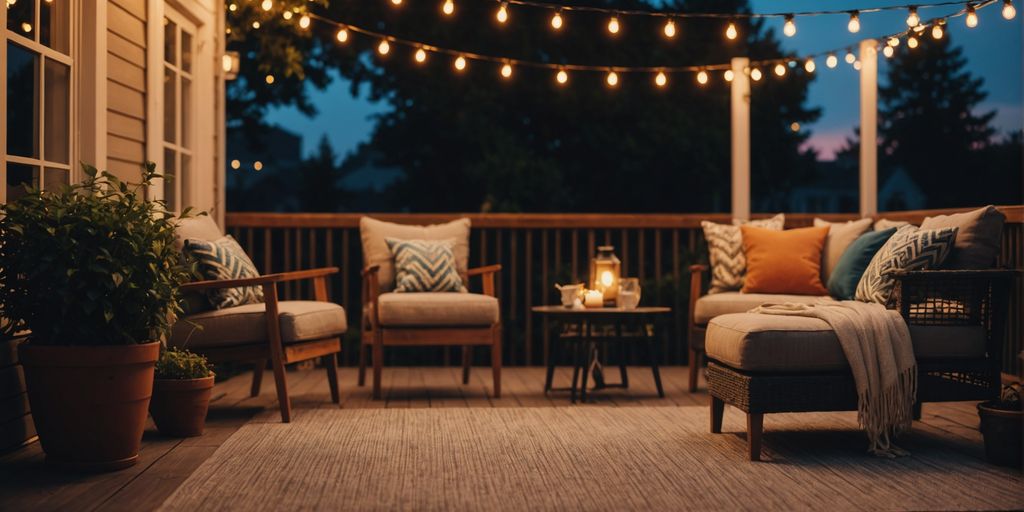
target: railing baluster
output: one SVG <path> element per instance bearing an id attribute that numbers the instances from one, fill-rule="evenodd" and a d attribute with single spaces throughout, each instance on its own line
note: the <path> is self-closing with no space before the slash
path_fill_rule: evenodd
<path id="1" fill-rule="evenodd" d="M 571 265 L 572 277 L 573 282 L 579 281 L 579 270 L 578 266 L 579 254 L 579 250 L 578 229 L 571 229 L 571 242 L 572 246 L 571 253 L 572 261 Z"/>
<path id="2" fill-rule="evenodd" d="M 525 318 L 525 364 L 528 365 L 533 365 L 532 350 L 533 336 L 532 321 L 533 315 L 531 311 L 532 305 L 532 289 L 533 271 L 532 266 L 533 256 L 532 247 L 533 229 L 525 229 L 525 252 L 524 256 L 525 270 L 524 276 L 525 286 L 524 294 L 525 302 L 524 312 Z"/>

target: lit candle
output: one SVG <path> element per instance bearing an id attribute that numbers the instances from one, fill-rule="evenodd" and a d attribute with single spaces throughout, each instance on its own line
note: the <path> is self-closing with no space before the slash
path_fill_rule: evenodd
<path id="1" fill-rule="evenodd" d="M 590 308 L 598 308 L 603 307 L 604 301 L 604 295 L 601 291 L 597 290 L 587 290 L 584 295 L 584 306 Z"/>

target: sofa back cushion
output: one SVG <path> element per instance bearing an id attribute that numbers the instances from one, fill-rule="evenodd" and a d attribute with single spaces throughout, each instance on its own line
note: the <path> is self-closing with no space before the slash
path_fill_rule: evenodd
<path id="1" fill-rule="evenodd" d="M 822 282 L 828 282 L 834 269 L 849 246 L 863 234 L 872 228 L 872 220 L 867 218 L 845 222 L 833 223 L 819 218 L 814 218 L 814 227 L 830 227 L 823 251 L 822 262 Z"/>
<path id="2" fill-rule="evenodd" d="M 962 213 L 925 218 L 920 229 L 958 228 L 953 248 L 943 267 L 950 269 L 988 269 L 994 265 L 1001 243 L 1005 215 L 992 205 Z"/>
<path id="3" fill-rule="evenodd" d="M 423 226 L 398 224 L 378 220 L 363 216 L 360 220 L 360 232 L 365 266 L 379 265 L 378 278 L 382 292 L 391 291 L 395 286 L 394 258 L 386 240 L 390 238 L 402 240 L 439 240 L 454 239 L 454 244 L 452 249 L 458 273 L 463 282 L 467 281 L 470 230 L 471 224 L 468 218 L 459 219 L 443 224 Z"/>
<path id="4" fill-rule="evenodd" d="M 829 230 L 828 226 L 813 227 L 780 231 L 776 231 L 750 226 L 741 226 L 742 238 L 747 264 L 747 271 L 742 289 L 742 293 L 759 293 L 813 295 L 827 295 L 828 293 L 821 280 L 821 266 L 823 249 Z"/>

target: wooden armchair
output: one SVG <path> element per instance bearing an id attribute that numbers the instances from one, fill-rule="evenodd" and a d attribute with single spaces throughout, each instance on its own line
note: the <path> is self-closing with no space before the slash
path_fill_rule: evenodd
<path id="1" fill-rule="evenodd" d="M 462 346 L 462 384 L 468 384 L 474 346 L 490 346 L 493 378 L 493 397 L 501 397 L 502 335 L 498 301 L 495 295 L 495 276 L 501 269 L 500 264 L 467 270 L 467 277 L 481 276 L 483 294 L 467 293 L 382 293 L 379 278 L 380 266 L 374 265 L 366 268 L 362 273 L 363 280 L 362 293 L 363 312 L 358 381 L 359 386 L 365 385 L 365 372 L 368 356 L 372 351 L 373 373 L 373 399 L 380 399 L 384 346 Z"/>
<path id="2" fill-rule="evenodd" d="M 688 321 L 688 344 L 689 348 L 688 359 L 689 368 L 688 383 L 688 391 L 692 393 L 697 390 L 699 372 L 703 366 L 703 360 L 705 356 L 704 347 L 704 340 L 706 329 L 706 324 L 698 323 L 695 313 L 697 301 L 703 293 L 703 275 L 708 270 L 708 266 L 703 264 L 694 264 L 689 267 L 690 273 L 690 285 L 687 317 Z"/>

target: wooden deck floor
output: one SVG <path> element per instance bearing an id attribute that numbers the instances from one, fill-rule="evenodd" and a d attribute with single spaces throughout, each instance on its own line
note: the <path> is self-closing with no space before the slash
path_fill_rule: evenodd
<path id="1" fill-rule="evenodd" d="M 279 421 L 272 378 L 268 371 L 260 397 L 249 397 L 250 375 L 241 375 L 216 385 L 204 437 L 181 439 L 162 438 L 151 424 L 144 437 L 139 464 L 121 472 L 90 475 L 57 472 L 44 465 L 38 442 L 0 457 L 0 510 L 150 510 L 156 508 L 238 428 L 250 421 Z M 503 370 L 503 399 L 490 399 L 490 372 L 488 368 L 475 368 L 469 385 L 461 386 L 459 368 L 390 368 L 385 371 L 386 400 L 372 401 L 368 387 L 357 388 L 355 369 L 345 368 L 340 372 L 343 408 L 500 407 L 570 407 L 568 392 L 543 393 L 544 369 L 537 367 L 517 367 Z M 631 388 L 601 390 L 586 407 L 666 406 L 701 407 L 707 404 L 707 395 L 703 391 L 693 394 L 686 392 L 687 370 L 684 366 L 663 368 L 662 375 L 666 393 L 666 399 L 658 399 L 649 369 L 634 366 L 629 372 Z M 950 445 L 980 458 L 983 452 L 974 403 L 925 404 L 922 421 L 915 423 L 914 429 L 923 429 L 948 441 Z M 311 408 L 332 407 L 324 372 L 318 369 L 289 372 L 288 381 L 297 415 Z M 560 369 L 555 380 L 556 387 L 569 385 L 569 369 Z M 609 380 L 614 380 L 618 372 L 610 372 Z"/>

